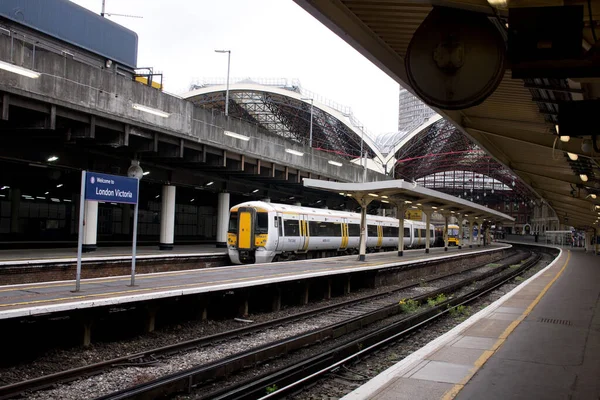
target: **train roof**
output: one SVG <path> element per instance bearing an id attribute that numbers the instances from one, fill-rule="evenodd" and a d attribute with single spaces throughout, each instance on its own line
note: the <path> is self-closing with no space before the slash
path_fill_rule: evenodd
<path id="1" fill-rule="evenodd" d="M 260 210 L 279 212 L 283 213 L 290 212 L 302 214 L 329 216 L 335 218 L 347 218 L 360 219 L 360 213 L 341 211 L 328 209 L 307 207 L 284 204 L 263 202 L 264 201 L 251 201 L 237 204 L 231 208 L 232 213 L 240 207 L 255 207 Z M 368 215 L 368 219 L 384 222 L 398 222 L 397 218 L 379 216 L 375 215 Z M 424 222 L 420 221 L 404 220 L 418 224 L 424 224 Z"/>

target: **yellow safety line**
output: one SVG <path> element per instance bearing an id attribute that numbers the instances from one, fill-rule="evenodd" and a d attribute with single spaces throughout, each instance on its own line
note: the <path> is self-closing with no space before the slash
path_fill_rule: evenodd
<path id="1" fill-rule="evenodd" d="M 539 302 L 549 289 L 565 270 L 569 262 L 571 255 L 570 249 L 568 251 L 568 255 L 564 265 L 556 275 L 544 288 L 535 299 L 519 317 L 508 326 L 500 336 L 491 349 L 484 352 L 474 363 L 474 367 L 464 379 L 459 383 L 454 385 L 450 390 L 446 392 L 442 398 L 442 400 L 450 400 L 455 398 L 468 382 L 476 373 L 503 344 L 507 338 L 514 330 L 530 313 Z"/>

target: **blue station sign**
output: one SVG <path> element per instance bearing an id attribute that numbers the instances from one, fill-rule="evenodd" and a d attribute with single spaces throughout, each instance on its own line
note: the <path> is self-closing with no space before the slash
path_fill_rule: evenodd
<path id="1" fill-rule="evenodd" d="M 91 172 L 87 172 L 85 180 L 85 200 L 121 203 L 136 204 L 138 200 L 138 185 L 139 181 L 135 178 Z"/>

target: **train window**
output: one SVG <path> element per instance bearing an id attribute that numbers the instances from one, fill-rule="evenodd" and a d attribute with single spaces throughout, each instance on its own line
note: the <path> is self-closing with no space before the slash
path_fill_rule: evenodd
<path id="1" fill-rule="evenodd" d="M 348 236 L 353 237 L 359 237 L 360 235 L 360 225 L 358 224 L 348 224 Z"/>
<path id="2" fill-rule="evenodd" d="M 238 213 L 236 212 L 231 212 L 230 215 L 229 223 L 228 232 L 235 233 L 239 232 L 238 231 Z"/>
<path id="3" fill-rule="evenodd" d="M 414 237 L 417 238 L 415 237 L 419 237 L 419 230 L 415 228 L 413 234 L 414 232 Z"/>
<path id="4" fill-rule="evenodd" d="M 386 226 L 382 227 L 383 231 L 383 236 L 386 237 L 396 237 L 398 236 L 399 228 L 395 227 L 391 227 Z"/>
<path id="5" fill-rule="evenodd" d="M 421 238 L 425 238 L 426 236 L 426 229 L 420 229 L 420 236 Z"/>
<path id="6" fill-rule="evenodd" d="M 299 221 L 295 220 L 284 220 L 284 230 L 285 236 L 299 236 Z"/>
<path id="7" fill-rule="evenodd" d="M 255 234 L 264 234 L 268 233 L 268 213 L 260 212 L 256 214 Z"/>
<path id="8" fill-rule="evenodd" d="M 330 222 L 326 222 L 310 221 L 309 224 L 310 236 L 322 236 L 337 237 L 341 236 L 340 224 Z"/>
<path id="9" fill-rule="evenodd" d="M 283 227 L 282 218 L 280 217 L 276 217 L 276 219 L 278 222 L 278 228 L 279 236 L 283 236 Z"/>
<path id="10" fill-rule="evenodd" d="M 367 235 L 370 237 L 377 237 L 378 235 L 377 230 L 377 226 L 375 225 L 367 225 Z"/>
<path id="11" fill-rule="evenodd" d="M 404 228 L 404 237 L 410 237 L 410 228 Z"/>

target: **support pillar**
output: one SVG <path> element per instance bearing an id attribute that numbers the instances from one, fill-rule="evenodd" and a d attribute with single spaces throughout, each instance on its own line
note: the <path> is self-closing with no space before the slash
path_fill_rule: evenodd
<path id="1" fill-rule="evenodd" d="M 84 208 L 84 226 L 82 250 L 84 252 L 88 252 L 95 251 L 97 247 L 97 234 L 98 212 L 98 202 L 94 201 L 90 201 L 86 200 Z"/>
<path id="2" fill-rule="evenodd" d="M 459 217 L 458 220 L 459 229 L 458 238 L 458 243 L 457 243 L 459 251 L 461 248 L 462 250 L 463 235 L 464 231 L 463 226 L 463 222 L 462 218 Z"/>
<path id="3" fill-rule="evenodd" d="M 146 307 L 147 317 L 145 327 L 145 331 L 146 333 L 150 333 L 154 331 L 155 329 L 156 318 L 157 308 L 156 306 L 148 306 Z"/>
<path id="4" fill-rule="evenodd" d="M 229 216 L 230 204 L 230 193 L 222 192 L 218 194 L 218 199 L 217 222 L 217 234 L 216 241 L 217 241 L 216 248 L 223 248 L 227 247 L 227 236 Z"/>
<path id="5" fill-rule="evenodd" d="M 331 299 L 332 287 L 332 283 L 331 279 L 328 279 L 327 282 L 325 289 L 324 298 L 324 300 L 328 300 Z"/>
<path id="6" fill-rule="evenodd" d="M 304 283 L 304 288 L 303 292 L 301 296 L 300 303 L 302 305 L 307 305 L 309 301 L 309 288 L 310 284 L 307 282 Z"/>
<path id="7" fill-rule="evenodd" d="M 444 237 L 444 251 L 447 251 L 448 249 L 449 241 L 448 222 L 448 216 L 446 215 L 444 216 L 445 220 Z"/>
<path id="8" fill-rule="evenodd" d="M 426 245 L 425 252 L 428 253 L 430 252 L 430 240 L 431 236 L 430 227 L 431 211 L 424 211 L 426 215 Z"/>
<path id="9" fill-rule="evenodd" d="M 475 222 L 471 219 L 469 219 L 469 248 L 472 248 L 473 244 L 473 222 Z"/>
<path id="10" fill-rule="evenodd" d="M 273 296 L 272 307 L 272 311 L 275 312 L 280 311 L 281 307 L 281 288 L 276 286 L 275 291 L 275 292 Z"/>
<path id="11" fill-rule="evenodd" d="M 361 200 L 361 212 L 360 235 L 359 256 L 358 261 L 366 261 L 366 251 L 367 229 L 367 223 L 366 219 L 367 211 L 367 205 L 365 201 Z"/>
<path id="12" fill-rule="evenodd" d="M 10 233 L 19 233 L 19 211 L 21 199 L 21 190 L 18 188 L 11 188 L 10 191 L 11 213 L 10 224 Z"/>
<path id="13" fill-rule="evenodd" d="M 344 281 L 344 286 L 343 291 L 344 295 L 350 294 L 351 290 L 351 280 L 350 276 L 347 276 L 345 283 Z"/>
<path id="14" fill-rule="evenodd" d="M 249 308 L 249 303 L 247 295 L 245 295 L 241 302 L 241 303 L 239 307 L 239 315 L 242 317 L 246 317 L 248 316 Z"/>
<path id="15" fill-rule="evenodd" d="M 399 206 L 397 211 L 398 215 L 399 223 L 398 244 L 398 256 L 403 256 L 404 244 L 404 225 L 405 207 Z"/>
<path id="16" fill-rule="evenodd" d="M 175 215 L 175 202 L 176 188 L 175 186 L 165 185 L 162 190 L 162 201 L 161 216 L 160 235 L 159 250 L 172 250 L 174 243 Z"/>
<path id="17" fill-rule="evenodd" d="M 83 329 L 83 333 L 82 346 L 85 347 L 89 347 L 91 343 L 91 338 L 93 321 L 89 319 L 84 319 L 83 321 L 82 319 Z"/>

